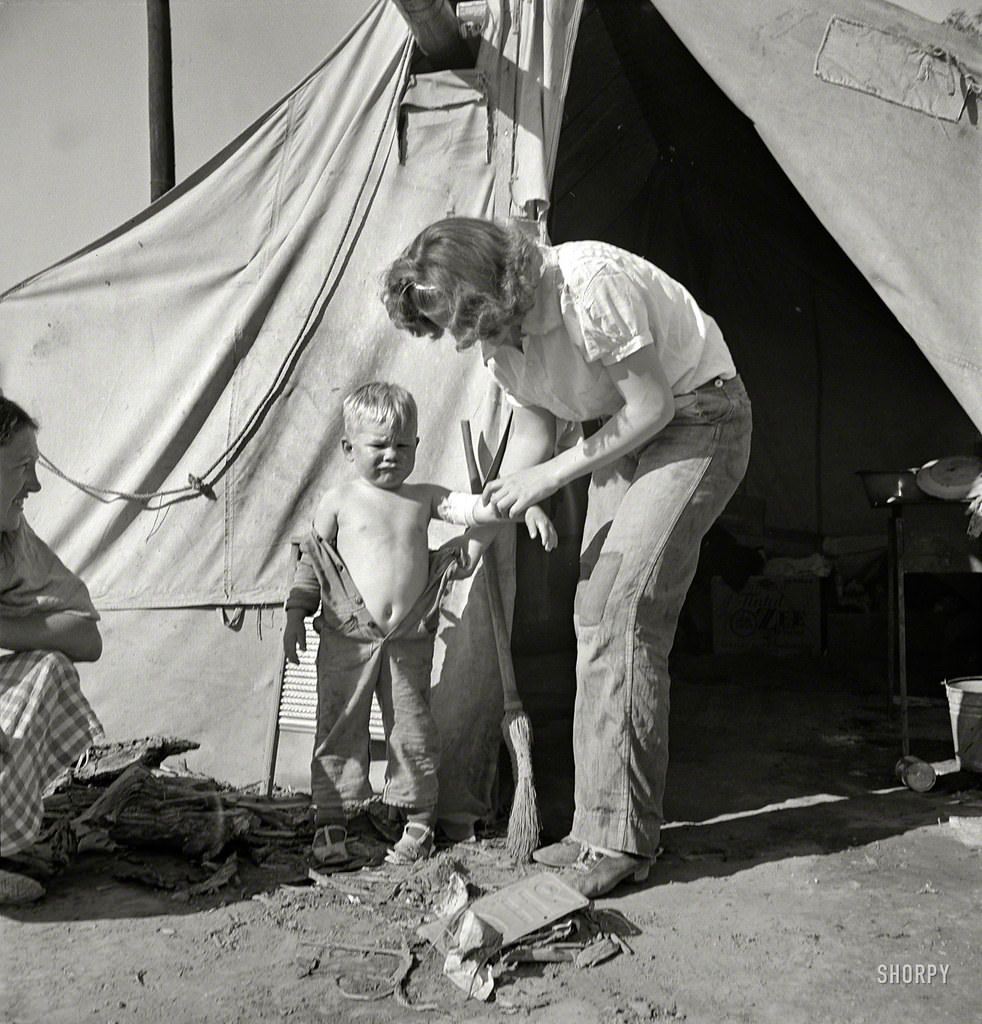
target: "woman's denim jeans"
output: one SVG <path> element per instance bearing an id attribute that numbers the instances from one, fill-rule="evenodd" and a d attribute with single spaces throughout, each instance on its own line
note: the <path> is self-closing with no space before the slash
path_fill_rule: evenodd
<path id="1" fill-rule="evenodd" d="M 696 569 L 702 538 L 724 508 L 745 474 L 750 451 L 751 406 L 740 378 L 713 380 L 688 396 L 679 396 L 673 421 L 647 444 L 594 474 L 590 486 L 574 615 L 577 642 L 577 689 L 574 714 L 575 812 L 571 834 L 582 842 L 650 857 L 658 850 L 668 758 L 669 691 L 668 658 L 681 608 Z"/>

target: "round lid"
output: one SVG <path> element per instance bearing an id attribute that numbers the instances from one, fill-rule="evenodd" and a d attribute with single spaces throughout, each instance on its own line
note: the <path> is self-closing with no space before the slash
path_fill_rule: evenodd
<path id="1" fill-rule="evenodd" d="M 921 490 L 931 496 L 944 499 L 957 500 L 966 498 L 973 485 L 982 473 L 982 458 L 974 456 L 949 456 L 929 461 L 916 472 L 916 481 Z"/>

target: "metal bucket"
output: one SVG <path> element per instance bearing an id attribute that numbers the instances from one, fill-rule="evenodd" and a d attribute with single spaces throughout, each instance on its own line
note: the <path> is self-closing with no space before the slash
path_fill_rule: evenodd
<path id="1" fill-rule="evenodd" d="M 982 773 L 982 677 L 963 677 L 945 681 L 951 726 L 956 756 L 962 769 Z"/>

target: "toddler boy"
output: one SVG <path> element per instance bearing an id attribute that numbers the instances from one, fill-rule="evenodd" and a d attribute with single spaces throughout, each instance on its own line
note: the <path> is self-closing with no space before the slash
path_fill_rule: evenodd
<path id="1" fill-rule="evenodd" d="M 469 531 L 432 553 L 427 544 L 427 526 L 432 517 L 473 527 L 502 522 L 479 496 L 450 491 L 436 484 L 406 483 L 415 465 L 417 410 L 411 394 L 396 384 L 373 382 L 358 388 L 344 400 L 342 449 L 356 476 L 326 491 L 318 505 L 286 603 L 284 646 L 287 659 L 297 663 L 297 647 L 305 649 L 304 617 L 321 611 L 313 623 L 321 638 L 317 655 L 318 705 L 310 784 L 317 817 L 312 853 L 325 866 L 348 863 L 346 820 L 349 812 L 373 797 L 368 778 L 368 730 L 373 692 L 377 694 L 385 730 L 388 761 L 383 799 L 386 804 L 404 809 L 407 818 L 403 834 L 385 858 L 392 863 L 412 863 L 432 852 L 437 799 L 438 737 L 429 706 L 430 671 L 440 602 L 450 580 L 473 573 L 481 539 Z M 555 547 L 557 533 L 542 509 L 535 505 L 524 515 L 531 537 L 539 537 L 547 551 Z"/>

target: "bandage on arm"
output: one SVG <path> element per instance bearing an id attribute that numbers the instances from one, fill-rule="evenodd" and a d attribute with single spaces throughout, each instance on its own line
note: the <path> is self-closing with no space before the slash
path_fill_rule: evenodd
<path id="1" fill-rule="evenodd" d="M 451 491 L 437 504 L 436 514 L 440 519 L 452 524 L 468 526 L 469 528 L 478 524 L 477 512 L 481 501 L 480 495 L 475 495 L 465 492 L 457 492 Z"/>

